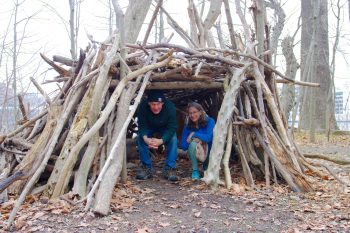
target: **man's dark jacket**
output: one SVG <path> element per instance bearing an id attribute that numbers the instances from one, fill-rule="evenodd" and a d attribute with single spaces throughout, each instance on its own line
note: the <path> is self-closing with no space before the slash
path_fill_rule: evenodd
<path id="1" fill-rule="evenodd" d="M 162 109 L 159 114 L 154 114 L 149 107 L 147 98 L 140 103 L 137 113 L 139 132 L 138 136 L 142 137 L 147 134 L 148 131 L 151 130 L 154 132 L 158 132 L 162 134 L 161 138 L 163 139 L 164 144 L 167 144 L 172 136 L 176 133 L 177 128 L 176 111 L 175 105 L 169 100 L 165 99 Z"/>

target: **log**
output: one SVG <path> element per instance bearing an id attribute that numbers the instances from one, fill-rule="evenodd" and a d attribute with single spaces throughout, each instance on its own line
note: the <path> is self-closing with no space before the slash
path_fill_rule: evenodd
<path id="1" fill-rule="evenodd" d="M 214 187 L 218 186 L 219 180 L 219 173 L 222 157 L 224 153 L 224 144 L 226 140 L 227 136 L 227 125 L 228 125 L 233 113 L 236 101 L 236 97 L 240 88 L 241 84 L 245 79 L 245 72 L 249 65 L 248 65 L 243 68 L 237 69 L 233 72 L 230 84 L 228 89 L 225 95 L 218 115 L 217 122 L 214 128 L 213 137 L 213 145 L 211 149 L 209 161 L 209 165 L 207 171 L 204 176 L 203 180 L 208 184 Z"/>
<path id="2" fill-rule="evenodd" d="M 113 150 L 114 145 L 108 157 L 113 157 L 113 162 L 108 166 L 106 171 L 105 176 L 101 181 L 99 186 L 99 190 L 97 191 L 93 208 L 93 211 L 101 215 L 107 215 L 110 208 L 110 204 L 116 182 L 121 173 L 126 150 L 125 143 L 125 130 L 119 130 L 126 127 L 122 125 L 129 125 L 128 119 L 129 109 L 130 103 L 135 92 L 137 88 L 131 88 L 132 84 L 128 84 L 129 88 L 123 91 L 118 107 L 115 126 L 114 129 L 114 135 L 111 141 L 115 141 L 120 137 L 120 142 L 117 149 Z M 108 158 L 105 165 L 106 166 Z M 147 82 L 147 80 L 144 81 Z"/>
<path id="3" fill-rule="evenodd" d="M 229 166 L 229 161 L 231 153 L 233 140 L 233 134 L 232 123 L 230 123 L 229 126 L 227 138 L 225 152 L 222 162 L 224 168 L 224 172 L 226 188 L 230 189 L 232 186 L 232 180 L 230 171 Z"/>
<path id="4" fill-rule="evenodd" d="M 347 156 L 335 155 L 318 154 L 312 153 L 303 153 L 303 156 L 307 158 L 316 159 L 320 159 L 328 161 L 341 165 L 349 165 L 350 163 L 350 159 L 343 159 L 339 157 L 343 157 L 345 158 Z"/>

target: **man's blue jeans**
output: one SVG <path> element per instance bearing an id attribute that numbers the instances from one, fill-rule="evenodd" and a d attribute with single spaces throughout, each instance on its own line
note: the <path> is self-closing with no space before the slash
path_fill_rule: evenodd
<path id="1" fill-rule="evenodd" d="M 177 145 L 178 141 L 175 132 L 173 136 L 172 136 L 167 144 L 165 144 L 167 151 L 167 155 L 165 163 L 165 168 L 176 168 L 176 162 L 178 154 L 177 153 Z M 137 144 L 141 161 L 143 165 L 147 166 L 149 168 L 153 168 L 152 162 L 148 145 L 144 142 L 143 138 L 139 136 L 137 136 Z M 154 131 L 149 131 L 147 134 L 148 137 L 152 137 L 154 133 Z"/>

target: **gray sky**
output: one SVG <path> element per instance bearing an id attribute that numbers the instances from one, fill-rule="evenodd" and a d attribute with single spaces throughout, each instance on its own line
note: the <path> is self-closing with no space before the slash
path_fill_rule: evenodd
<path id="1" fill-rule="evenodd" d="M 69 17 L 69 9 L 68 0 L 59 1 L 51 0 L 27 0 L 19 7 L 18 20 L 24 19 L 38 12 L 27 24 L 25 33 L 27 37 L 20 50 L 26 54 L 21 56 L 19 63 L 23 64 L 30 59 L 33 55 L 39 58 L 38 52 L 42 52 L 49 57 L 53 55 L 60 55 L 69 56 L 70 43 L 67 31 L 67 21 Z M 107 19 L 109 15 L 108 1 L 98 1 L 84 0 L 81 6 L 80 29 L 78 37 L 79 47 L 83 48 L 88 45 L 88 40 L 86 36 L 85 31 L 93 35 L 96 41 L 103 41 L 108 35 Z M 185 30 L 189 30 L 189 26 L 187 18 L 187 0 L 167 0 L 164 7 L 172 16 Z M 287 21 L 282 36 L 294 33 L 299 12 L 299 2 L 294 0 L 282 1 L 285 2 L 284 7 L 287 17 Z M 348 90 L 350 85 L 344 83 L 350 79 L 349 75 L 350 71 L 349 67 L 346 63 L 344 57 L 350 61 L 350 56 L 338 54 L 337 59 L 336 84 L 340 87 L 344 87 L 344 85 L 349 85 Z M 0 13 L 0 35 L 3 36 L 10 20 L 14 5 L 13 0 L 2 0 L 3 4 Z M 350 32 L 347 9 L 344 9 L 344 17 L 342 34 L 346 34 L 347 39 L 341 39 L 339 46 L 343 51 L 349 51 L 350 46 L 349 37 Z M 40 59 L 38 59 L 29 68 L 23 69 L 21 74 L 24 78 L 36 70 Z M 0 80 L 4 80 L 6 67 L 4 57 L 0 69 Z M 329 22 L 330 26 L 329 36 L 330 34 L 330 42 L 334 33 L 334 21 L 330 16 Z M 284 64 L 283 59 L 279 59 L 277 64 L 279 70 L 284 71 Z M 179 36 L 175 35 L 170 43 L 183 43 Z M 43 71 L 42 66 L 35 76 L 38 80 L 42 80 L 44 76 L 40 75 Z M 24 20 L 18 24 L 18 32 L 22 31 L 26 21 Z M 10 32 L 6 41 L 10 43 L 14 40 Z M 127 1 L 123 0 L 120 5 L 125 9 L 127 5 Z M 165 35 L 167 36 L 171 34 L 171 28 L 167 28 Z M 297 46 L 294 51 L 298 57 L 299 51 Z M 234 14 L 234 7 L 232 4 L 231 10 Z M 143 33 L 141 33 L 140 40 L 143 40 Z M 239 23 L 238 19 L 234 17 L 234 21 Z M 225 21 L 225 16 L 223 16 L 221 21 Z M 53 75 L 46 78 L 52 79 Z M 43 2 L 47 2 L 46 8 Z M 14 25 L 10 25 L 11 31 Z M 143 32 L 147 28 L 145 24 Z M 150 21 L 148 16 L 146 22 Z M 330 46 L 331 50 L 332 42 Z"/>

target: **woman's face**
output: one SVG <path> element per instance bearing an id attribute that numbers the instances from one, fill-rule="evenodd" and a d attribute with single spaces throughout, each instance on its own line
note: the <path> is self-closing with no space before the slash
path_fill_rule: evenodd
<path id="1" fill-rule="evenodd" d="M 192 121 L 196 123 L 197 123 L 200 118 L 201 114 L 201 113 L 198 109 L 194 107 L 190 107 L 188 110 L 189 117 L 191 120 Z"/>

